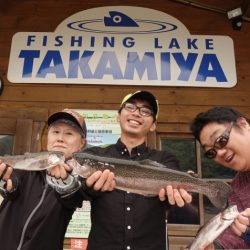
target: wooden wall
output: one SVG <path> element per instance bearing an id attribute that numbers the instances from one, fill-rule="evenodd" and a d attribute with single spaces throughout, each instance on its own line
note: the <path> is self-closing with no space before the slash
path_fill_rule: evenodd
<path id="1" fill-rule="evenodd" d="M 141 87 L 126 86 L 94 85 L 34 84 L 15 84 L 8 82 L 7 73 L 12 36 L 18 32 L 52 32 L 65 19 L 71 15 L 89 8 L 116 5 L 122 5 L 146 7 L 162 11 L 173 16 L 181 21 L 192 34 L 203 35 L 219 35 L 230 36 L 234 41 L 238 82 L 236 86 L 228 89 L 222 88 L 166 87 L 146 87 L 145 89 L 153 92 L 158 98 L 160 105 L 160 111 L 157 132 L 170 132 L 185 133 L 189 132 L 188 125 L 192 118 L 198 113 L 216 105 L 223 105 L 235 107 L 250 117 L 250 23 L 244 22 L 241 31 L 233 30 L 229 21 L 225 15 L 177 3 L 167 0 L 126 0 L 120 1 L 104 0 L 95 0 L 89 1 L 74 0 L 0 0 L 0 76 L 5 84 L 0 97 L 0 115 L 2 126 L 2 131 L 14 131 L 17 126 L 13 118 L 20 119 L 30 119 L 41 128 L 41 123 L 47 120 L 48 115 L 63 108 L 100 109 L 117 109 L 124 95 Z M 231 9 L 240 5 L 241 0 L 212 0 L 208 1 L 199 0 L 223 9 Z M 10 122 L 3 124 L 6 120 L 1 117 L 5 117 Z M 10 124 L 7 129 L 5 124 Z"/>
<path id="2" fill-rule="evenodd" d="M 187 27 L 191 34 L 206 35 L 229 35 L 234 41 L 236 58 L 238 83 L 235 87 L 227 89 L 223 88 L 166 87 L 149 87 L 144 88 L 153 92 L 159 100 L 160 106 L 159 125 L 158 130 L 159 132 L 168 130 L 167 123 L 182 124 L 186 124 L 199 112 L 216 105 L 226 105 L 235 107 L 250 116 L 250 100 L 249 96 L 250 92 L 250 22 L 244 22 L 241 31 L 237 31 L 233 30 L 229 21 L 226 16 L 214 12 L 180 4 L 172 1 L 164 0 L 139 0 L 110 1 L 96 0 L 91 1 L 73 0 L 45 0 L 41 1 L 35 0 L 1 0 L 0 9 L 0 75 L 4 83 L 4 88 L 0 98 L 0 109 L 42 109 L 45 113 L 49 114 L 54 111 L 65 107 L 89 109 L 117 109 L 122 97 L 127 93 L 141 88 L 134 86 L 112 86 L 112 92 L 109 85 L 105 86 L 101 85 L 89 85 L 17 84 L 9 83 L 6 77 L 12 37 L 15 33 L 23 31 L 51 32 L 65 19 L 69 16 L 85 9 L 96 7 L 111 5 L 125 5 L 147 7 L 165 12 L 177 18 Z M 228 9 L 238 6 L 241 1 L 237 0 L 229 0 L 225 1 L 217 0 L 211 0 L 206 2 L 219 8 Z"/>

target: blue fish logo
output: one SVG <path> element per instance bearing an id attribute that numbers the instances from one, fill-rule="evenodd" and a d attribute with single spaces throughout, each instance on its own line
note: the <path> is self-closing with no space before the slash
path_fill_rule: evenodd
<path id="1" fill-rule="evenodd" d="M 99 19 L 81 20 L 68 23 L 67 26 L 68 28 L 79 31 L 96 33 L 117 34 L 150 34 L 155 33 L 170 32 L 176 30 L 177 26 L 174 24 L 162 21 L 154 20 L 133 19 L 127 15 L 121 12 L 117 11 L 109 11 L 109 16 L 104 16 L 103 19 Z M 123 27 L 124 29 L 120 28 Z"/>
<path id="2" fill-rule="evenodd" d="M 116 11 L 109 11 L 110 17 L 104 17 L 104 22 L 105 26 L 115 27 L 119 26 L 120 27 L 139 27 L 139 25 L 131 18 L 123 13 Z"/>

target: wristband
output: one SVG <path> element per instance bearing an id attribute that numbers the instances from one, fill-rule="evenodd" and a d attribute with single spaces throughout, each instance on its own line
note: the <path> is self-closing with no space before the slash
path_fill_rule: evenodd
<path id="1" fill-rule="evenodd" d="M 74 193 L 82 187 L 82 184 L 81 177 L 78 176 L 71 173 L 69 173 L 66 179 L 57 178 L 53 176 L 50 176 L 47 172 L 46 174 L 46 180 L 49 186 L 51 187 L 57 192 L 61 195 L 66 196 L 67 196 Z"/>
<path id="2" fill-rule="evenodd" d="M 4 198 L 6 195 L 7 191 L 6 187 L 7 189 L 7 182 L 1 179 L 0 182 L 0 193 Z"/>
<path id="3" fill-rule="evenodd" d="M 7 181 L 3 180 L 0 180 L 0 196 L 1 194 L 4 198 L 8 195 L 12 193 L 17 190 L 18 186 L 18 181 L 16 177 L 14 176 L 10 178 L 12 181 L 12 188 L 9 192 L 7 189 Z"/>

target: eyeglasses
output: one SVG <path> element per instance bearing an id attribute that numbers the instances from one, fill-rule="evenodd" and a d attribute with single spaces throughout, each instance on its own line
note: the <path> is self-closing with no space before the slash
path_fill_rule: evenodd
<path id="1" fill-rule="evenodd" d="M 214 159 L 216 157 L 217 153 L 216 148 L 219 149 L 220 149 L 224 148 L 227 144 L 229 140 L 230 133 L 234 123 L 232 121 L 230 125 L 223 133 L 223 134 L 218 137 L 215 141 L 213 147 L 205 152 L 205 156 L 210 159 Z"/>
<path id="2" fill-rule="evenodd" d="M 149 108 L 144 106 L 140 107 L 139 107 L 132 103 L 126 102 L 123 106 L 125 110 L 126 110 L 132 113 L 136 111 L 138 108 L 140 115 L 141 115 L 145 117 L 148 117 L 153 115 L 153 111 Z"/>

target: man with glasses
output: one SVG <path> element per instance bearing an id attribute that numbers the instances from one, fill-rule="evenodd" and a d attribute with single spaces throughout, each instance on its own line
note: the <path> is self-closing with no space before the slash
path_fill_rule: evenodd
<path id="1" fill-rule="evenodd" d="M 83 199 L 88 199 L 91 203 L 91 228 L 88 240 L 87 250 L 166 250 L 166 212 L 168 211 L 168 217 L 174 220 L 178 219 L 180 223 L 197 223 L 197 211 L 189 204 L 192 200 L 192 196 L 183 189 L 178 190 L 168 186 L 161 189 L 158 197 L 148 197 L 115 189 L 114 176 L 108 169 L 103 172 L 97 171 L 87 178 L 86 182 L 83 189 Z M 146 146 L 146 139 L 149 132 L 153 132 L 156 128 L 156 122 L 159 110 L 157 99 L 150 92 L 144 91 L 138 91 L 125 96 L 119 108 L 117 119 L 121 128 L 121 136 L 117 143 L 106 147 L 92 147 L 83 151 L 85 152 L 100 156 L 139 161 L 148 159 L 162 164 L 169 168 L 178 169 L 178 162 L 174 156 L 168 152 L 164 151 L 154 150 Z M 56 168 L 50 171 L 50 175 L 60 176 Z"/>
<path id="2" fill-rule="evenodd" d="M 201 144 L 205 151 L 205 156 L 226 167 L 234 170 L 238 172 L 232 182 L 232 187 L 233 191 L 228 200 L 229 204 L 236 204 L 241 213 L 229 229 L 228 229 L 216 239 L 214 243 L 204 247 L 205 250 L 222 249 L 250 249 L 250 229 L 249 225 L 250 211 L 250 140 L 250 123 L 248 119 L 238 111 L 231 108 L 223 107 L 215 107 L 199 114 L 196 116 L 191 125 L 191 130 L 194 136 Z"/>
<path id="3" fill-rule="evenodd" d="M 191 202 L 192 196 L 182 189 L 178 190 L 174 189 L 170 186 L 163 188 L 159 193 L 159 197 L 147 197 L 115 189 L 111 192 L 94 192 L 94 190 L 102 190 L 101 186 L 110 186 L 111 179 L 100 182 L 99 177 L 93 178 L 87 180 L 86 185 L 88 189 L 84 191 L 91 197 L 91 229 L 88 241 L 88 250 L 166 250 L 166 210 L 175 204 L 179 207 L 183 207 L 187 203 Z M 156 128 L 156 122 L 159 110 L 157 100 L 150 92 L 144 91 L 138 91 L 124 97 L 119 109 L 117 119 L 120 124 L 121 130 L 121 136 L 117 143 L 104 148 L 100 147 L 92 147 L 83 151 L 101 156 L 140 161 L 141 160 L 149 159 L 164 164 L 167 168 L 178 169 L 178 163 L 174 155 L 164 151 L 153 150 L 146 146 L 146 137 L 149 132 L 153 132 Z"/>

